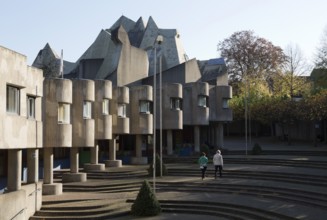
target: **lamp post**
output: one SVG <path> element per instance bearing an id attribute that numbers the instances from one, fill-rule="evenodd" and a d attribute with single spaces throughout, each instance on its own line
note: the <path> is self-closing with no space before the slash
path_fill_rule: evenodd
<path id="1" fill-rule="evenodd" d="M 156 190 L 156 148 L 156 69 L 157 51 L 156 44 L 160 45 L 162 43 L 163 39 L 164 38 L 160 35 L 158 35 L 155 41 L 154 46 L 154 64 L 153 89 L 153 191 L 155 194 Z M 160 106 L 161 108 L 161 105 Z"/>

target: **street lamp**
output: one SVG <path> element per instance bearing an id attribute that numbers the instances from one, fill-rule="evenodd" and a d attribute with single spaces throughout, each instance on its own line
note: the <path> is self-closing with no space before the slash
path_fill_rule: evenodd
<path id="1" fill-rule="evenodd" d="M 163 36 L 162 35 L 158 35 L 155 41 L 154 46 L 154 61 L 153 86 L 153 128 L 153 189 L 154 193 L 156 192 L 156 188 L 155 184 L 156 180 L 156 66 L 157 54 L 157 50 L 156 46 L 157 44 L 159 45 L 161 44 L 163 40 Z M 161 105 L 160 106 L 161 108 Z"/>

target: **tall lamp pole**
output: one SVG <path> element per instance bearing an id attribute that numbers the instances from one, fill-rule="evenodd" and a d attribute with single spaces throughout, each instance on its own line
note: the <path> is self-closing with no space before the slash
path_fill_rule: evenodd
<path id="1" fill-rule="evenodd" d="M 160 35 L 158 35 L 155 41 L 154 46 L 154 64 L 153 89 L 153 130 L 153 188 L 154 194 L 156 191 L 156 150 L 156 69 L 157 51 L 156 44 L 160 45 L 162 43 L 163 39 L 164 38 Z"/>

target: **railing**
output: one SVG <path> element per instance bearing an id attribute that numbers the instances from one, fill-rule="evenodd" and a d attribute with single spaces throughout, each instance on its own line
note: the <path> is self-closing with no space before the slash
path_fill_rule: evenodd
<path id="1" fill-rule="evenodd" d="M 13 220 L 21 214 L 25 212 L 23 211 L 27 209 L 28 208 L 24 208 L 20 210 L 15 216 L 10 219 L 11 220 Z"/>

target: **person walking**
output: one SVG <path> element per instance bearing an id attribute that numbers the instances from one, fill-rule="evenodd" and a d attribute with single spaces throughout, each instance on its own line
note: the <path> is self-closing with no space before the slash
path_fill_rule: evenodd
<path id="1" fill-rule="evenodd" d="M 206 157 L 206 153 L 204 152 L 202 152 L 202 156 L 199 158 L 198 162 L 200 166 L 202 177 L 202 181 L 205 177 L 206 170 L 207 168 L 208 158 Z"/>
<path id="2" fill-rule="evenodd" d="M 222 177 L 223 162 L 223 158 L 221 154 L 221 152 L 222 151 L 218 150 L 217 151 L 213 158 L 213 163 L 215 167 L 215 180 L 217 177 L 217 172 L 219 169 L 219 176 Z"/>

